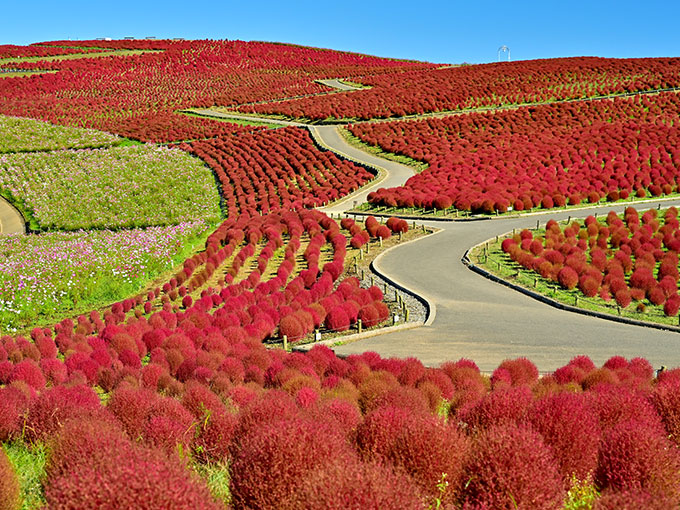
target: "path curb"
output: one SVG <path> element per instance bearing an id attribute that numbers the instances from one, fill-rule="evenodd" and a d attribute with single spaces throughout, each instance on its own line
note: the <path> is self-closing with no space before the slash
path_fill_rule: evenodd
<path id="1" fill-rule="evenodd" d="M 389 333 L 413 329 L 425 325 L 421 320 L 417 322 L 407 323 L 394 326 L 386 327 L 354 334 L 343 337 L 339 337 L 331 339 L 315 342 L 293 347 L 291 351 L 305 352 L 310 350 L 317 345 L 325 345 L 331 348 L 337 346 L 355 342 L 367 338 L 378 336 Z"/>
<path id="2" fill-rule="evenodd" d="M 395 249 L 425 239 L 425 237 L 421 237 L 401 244 L 396 245 L 386 250 L 380 254 L 370 263 L 370 270 L 379 275 L 382 279 L 386 281 L 392 286 L 408 294 L 425 305 L 427 318 L 422 325 L 428 326 L 432 324 L 436 317 L 436 304 L 429 298 L 425 295 L 417 293 L 409 288 L 404 284 L 392 277 L 388 276 L 384 270 L 380 268 L 380 259 L 385 255 Z M 428 237 L 439 234 L 442 230 L 431 233 Z"/>

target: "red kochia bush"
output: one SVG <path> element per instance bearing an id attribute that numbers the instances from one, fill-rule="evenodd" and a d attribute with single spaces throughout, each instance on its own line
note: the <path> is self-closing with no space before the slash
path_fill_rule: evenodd
<path id="1" fill-rule="evenodd" d="M 13 385 L 0 388 L 0 443 L 4 442 L 11 438 L 19 435 L 21 431 L 22 417 L 29 404 L 29 399 L 27 395 L 18 388 Z"/>
<path id="2" fill-rule="evenodd" d="M 133 509 L 143 510 L 160 508 L 174 510 L 194 509 L 217 510 L 224 507 L 213 500 L 205 484 L 199 480 L 179 461 L 159 452 L 145 449 L 119 437 L 113 442 L 111 433 L 99 435 L 87 432 L 81 440 L 73 443 L 79 447 L 70 455 L 67 450 L 61 457 L 62 466 L 67 465 L 68 469 L 49 468 L 45 488 L 45 499 L 50 509 L 62 510 L 81 508 L 97 508 L 103 510 Z M 82 451 L 93 452 L 98 460 L 93 463 L 91 454 L 82 455 Z"/>
<path id="3" fill-rule="evenodd" d="M 579 480 L 587 480 L 597 466 L 598 450 L 600 439 L 600 430 L 597 414 L 590 401 L 583 393 L 561 393 L 545 397 L 534 404 L 528 413 L 528 420 L 536 431 L 540 433 L 544 441 L 550 448 L 559 465 L 560 471 L 565 484 L 569 484 L 574 477 Z"/>
<path id="4" fill-rule="evenodd" d="M 507 424 L 509 425 L 518 423 L 524 420 L 527 412 L 534 399 L 530 389 L 526 386 L 518 386 L 498 389 L 487 394 L 473 406 L 466 410 L 462 410 L 459 416 L 460 420 L 465 423 L 473 430 L 483 430 L 495 425 Z"/>
<path id="5" fill-rule="evenodd" d="M 538 370 L 534 363 L 525 357 L 509 360 L 505 360 L 499 365 L 498 369 L 502 370 L 504 369 L 509 372 L 511 379 L 511 383 L 513 386 L 524 385 L 522 384 L 530 385 L 534 384 L 538 379 Z"/>
<path id="6" fill-rule="evenodd" d="M 640 490 L 635 490 L 615 491 L 607 490 L 596 500 L 593 506 L 593 510 L 667 510 L 675 507 L 672 499 L 658 495 L 653 495 L 647 492 Z"/>
<path id="7" fill-rule="evenodd" d="M 675 507 L 680 503 L 680 458 L 678 451 L 670 441 L 656 430 L 634 420 L 621 423 L 605 434 L 600 449 L 598 469 L 595 474 L 595 481 L 600 488 L 610 488 L 614 490 L 643 490 L 651 494 L 671 499 Z"/>
<path id="8" fill-rule="evenodd" d="M 559 284 L 567 289 L 572 290 L 577 286 L 579 281 L 578 274 L 574 269 L 568 266 L 564 266 L 557 274 Z"/>
<path id="9" fill-rule="evenodd" d="M 16 364 L 10 378 L 10 382 L 15 381 L 23 381 L 35 389 L 38 390 L 44 387 L 46 383 L 45 378 L 38 364 L 33 359 L 24 359 L 24 360 Z"/>
<path id="10" fill-rule="evenodd" d="M 148 415 L 154 404 L 159 401 L 160 397 L 154 392 L 145 388 L 134 388 L 127 386 L 123 386 L 114 391 L 108 401 L 107 408 L 120 422 L 123 428 L 130 438 L 136 439 L 141 436 Z"/>
<path id="11" fill-rule="evenodd" d="M 423 502 L 417 488 L 405 474 L 395 472 L 387 467 L 373 463 L 363 463 L 353 459 L 341 464 L 330 461 L 297 484 L 294 492 L 288 499 L 291 507 L 300 510 L 353 510 L 382 509 L 423 510 Z"/>
<path id="12" fill-rule="evenodd" d="M 203 462 L 223 462 L 229 459 L 229 450 L 233 436 L 238 420 L 235 414 L 225 411 L 210 414 L 207 418 L 198 424 L 197 438 L 194 443 L 194 449 L 196 458 Z"/>
<path id="13" fill-rule="evenodd" d="M 662 420 L 669 438 L 674 441 L 676 445 L 680 446 L 680 379 L 670 379 L 666 381 L 662 380 L 656 386 L 652 395 L 652 401 L 656 409 Z"/>
<path id="14" fill-rule="evenodd" d="M 422 492 L 432 498 L 441 496 L 444 502 L 452 502 L 459 491 L 463 476 L 463 464 L 468 452 L 468 439 L 453 426 L 436 417 L 425 414 L 415 414 L 406 410 L 394 407 L 382 407 L 370 413 L 357 428 L 356 435 L 357 447 L 364 459 L 389 464 L 398 471 L 402 471 L 410 475 Z M 436 487 L 443 473 L 447 473 L 448 489 L 441 495 Z"/>
<path id="15" fill-rule="evenodd" d="M 70 419 L 82 418 L 83 416 L 98 417 L 106 415 L 104 408 L 101 406 L 99 397 L 91 388 L 84 386 L 75 386 L 71 387 L 58 386 L 41 391 L 40 395 L 31 403 L 25 425 L 26 440 L 32 441 L 44 439 L 55 432 Z"/>
<path id="16" fill-rule="evenodd" d="M 20 492 L 20 487 L 18 477 L 9 459 L 2 448 L 0 446 L 0 510 L 17 510 L 21 507 Z"/>
<path id="17" fill-rule="evenodd" d="M 337 306 L 331 309 L 325 319 L 326 327 L 332 331 L 344 331 L 349 329 L 350 324 L 350 320 L 346 311 L 342 306 Z"/>
<path id="18" fill-rule="evenodd" d="M 233 500 L 237 507 L 253 509 L 271 509 L 284 510 L 297 508 L 287 500 L 307 476 L 316 472 L 331 460 L 343 463 L 349 462 L 355 454 L 339 432 L 329 425 L 297 417 L 291 419 L 269 423 L 263 423 L 251 429 L 248 434 L 240 438 L 238 446 L 234 450 L 234 456 L 231 471 L 230 487 Z"/>
<path id="19" fill-rule="evenodd" d="M 520 508 L 535 510 L 556 510 L 562 508 L 565 492 L 556 461 L 538 433 L 527 427 L 508 424 L 493 427 L 476 438 L 472 447 L 470 460 L 466 463 L 465 472 L 472 474 L 462 493 L 462 500 L 472 508 L 485 508 L 497 510 L 513 510 Z"/>
<path id="20" fill-rule="evenodd" d="M 46 477 L 54 477 L 66 475 L 84 464 L 94 469 L 104 467 L 110 460 L 111 451 L 122 451 L 129 450 L 132 445 L 118 422 L 87 417 L 83 419 L 69 421 L 49 439 L 49 452 L 46 464 Z"/>

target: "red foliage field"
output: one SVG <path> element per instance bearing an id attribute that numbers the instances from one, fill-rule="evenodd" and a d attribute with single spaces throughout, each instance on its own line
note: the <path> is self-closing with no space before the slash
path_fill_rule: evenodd
<path id="1" fill-rule="evenodd" d="M 275 114 L 295 118 L 305 118 L 317 121 L 325 120 L 386 118 L 431 112 L 450 111 L 518 104 L 576 99 L 640 91 L 680 87 L 680 58 L 613 59 L 585 57 L 542 60 L 509 62 L 413 71 L 363 77 L 360 82 L 373 88 L 326 96 L 305 98 L 260 105 L 240 106 L 239 111 L 263 114 Z"/>
<path id="2" fill-rule="evenodd" d="M 546 226 L 545 236 L 535 236 L 527 230 L 503 241 L 502 248 L 515 262 L 570 290 L 576 288 L 587 297 L 599 296 L 606 301 L 614 300 L 623 309 L 632 303 L 639 307 L 655 306 L 662 307 L 665 315 L 676 316 L 680 307 L 680 297 L 678 293 L 678 252 L 680 248 L 680 227 L 677 210 L 673 207 L 665 211 L 662 217 L 653 209 L 639 215 L 636 209 L 628 207 L 622 220 L 612 210 L 603 225 L 590 215 L 583 222 L 575 221 L 563 228 L 551 219 Z"/>
<path id="3" fill-rule="evenodd" d="M 679 126 L 675 120 L 680 112 L 680 96 L 675 93 L 597 101 L 544 105 L 490 113 L 478 113 L 406 122 L 372 123 L 350 126 L 350 131 L 365 142 L 430 164 L 429 168 L 409 179 L 403 187 L 378 190 L 367 198 L 371 204 L 394 207 L 454 208 L 486 213 L 524 210 L 536 207 L 549 208 L 585 202 L 614 201 L 635 195 L 641 197 L 668 194 L 676 191 L 680 175 Z"/>
<path id="4" fill-rule="evenodd" d="M 28 381 L 3 368 L 1 402 L 15 402 L 0 413 L 0 430 L 10 430 L 6 438 L 16 440 L 26 431 L 50 445 L 44 494 L 50 507 L 69 509 L 74 500 L 87 507 L 95 501 L 112 501 L 99 508 L 153 508 L 161 500 L 169 508 L 224 508 L 185 465 L 182 457 L 190 453 L 199 463 L 229 463 L 232 508 L 328 508 L 336 494 L 343 494 L 342 508 L 364 508 L 376 501 L 391 508 L 426 508 L 437 499 L 446 504 L 467 507 L 560 509 L 573 482 L 591 484 L 601 492 L 602 505 L 635 491 L 634 500 L 655 499 L 670 508 L 680 502 L 680 459 L 675 421 L 680 410 L 674 398 L 680 379 L 676 369 L 653 379 L 653 369 L 645 360 L 614 357 L 598 369 L 588 358 L 578 357 L 551 375 L 536 377 L 536 367 L 526 359 L 508 360 L 490 377 L 482 375 L 471 361 L 450 362 L 439 368 L 426 368 L 416 360 L 383 359 L 372 352 L 339 359 L 328 348 L 317 346 L 307 354 L 268 350 L 245 329 L 240 336 L 209 321 L 197 322 L 196 310 L 180 313 L 158 312 L 148 319 L 131 319 L 88 335 L 63 322 L 55 332 L 35 329 L 31 337 L 53 345 L 66 362 L 30 351 L 31 342 L 3 338 L 2 357 L 14 360 L 24 357 L 41 366 L 48 360 L 67 365 L 66 380 L 46 386 L 35 380 Z M 142 368 L 121 362 L 125 343 L 150 358 Z M 12 466 L 4 467 L 2 494 L 15 497 Z M 68 363 L 77 354 L 95 361 L 93 383 L 82 365 Z M 108 405 L 102 405 L 92 386 L 109 392 Z"/>
<path id="5" fill-rule="evenodd" d="M 224 106 L 326 92 L 329 88 L 313 82 L 317 79 L 388 73 L 409 69 L 433 67 L 429 64 L 398 61 L 362 55 L 273 43 L 230 41 L 150 41 L 79 41 L 78 45 L 122 49 L 159 50 L 141 55 L 11 64 L 12 68 L 57 70 L 57 73 L 20 78 L 8 78 L 0 81 L 0 113 L 41 119 L 62 125 L 90 127 L 142 140 L 171 142 L 225 133 L 225 124 L 203 119 L 189 119 L 176 115 L 176 123 L 168 123 L 167 118 L 180 108 Z M 238 130 L 242 127 L 231 125 Z"/>
<path id="6" fill-rule="evenodd" d="M 285 337 L 294 345 L 314 331 L 347 331 L 360 320 L 369 328 L 390 316 L 379 287 L 361 288 L 357 278 L 342 278 L 348 248 L 408 231 L 406 221 L 391 217 L 384 226 L 369 216 L 363 225 L 346 217 L 339 223 L 320 212 L 307 209 L 346 194 L 372 178 L 366 170 L 315 147 L 308 133 L 296 127 L 262 132 L 184 117 L 172 122 L 176 108 L 257 101 L 321 91 L 312 78 L 385 74 L 385 84 L 406 77 L 415 85 L 425 82 L 410 70 L 429 66 L 269 43 L 146 40 L 84 42 L 83 46 L 161 50 L 140 56 L 35 64 L 60 70 L 54 75 L 0 80 L 0 111 L 74 125 L 87 125 L 146 140 L 210 139 L 180 144 L 214 169 L 229 217 L 208 237 L 204 249 L 188 258 L 165 282 L 104 309 L 0 339 L 0 441 L 32 448 L 44 443 L 47 454 L 43 484 L 46 508 L 351 509 L 379 508 L 562 509 L 575 483 L 598 490 L 598 508 L 622 508 L 631 502 L 649 508 L 672 508 L 680 505 L 680 368 L 655 375 L 648 361 L 614 356 L 600 368 L 583 355 L 543 378 L 529 359 L 505 360 L 489 377 L 466 359 L 430 369 L 416 359 L 386 359 L 372 352 L 340 358 L 324 345 L 293 353 L 266 345 Z M 519 113 L 462 117 L 448 121 L 470 135 L 478 157 L 492 153 L 487 137 L 547 151 L 553 160 L 531 159 L 534 170 L 569 160 L 584 171 L 603 162 L 601 177 L 588 180 L 588 192 L 675 189 L 677 106 L 675 95 L 590 105 L 541 107 Z M 677 297 L 678 223 L 675 212 L 666 213 L 664 223 L 651 212 L 639 219 L 629 210 L 624 221 L 609 215 L 607 227 L 588 219 L 584 227 L 549 225 L 545 244 L 524 231 L 503 247 L 520 255 L 568 285 L 598 292 L 629 272 L 630 293 L 637 289 L 652 297 L 664 292 L 665 304 Z M 544 88 L 555 97 L 662 86 L 672 83 L 675 60 L 619 61 L 576 59 L 563 65 L 582 66 L 587 87 Z M 500 69 L 519 70 L 529 87 L 518 96 L 510 84 L 504 102 L 543 97 L 537 82 L 543 73 L 556 83 L 565 69 L 541 63 L 475 67 L 471 74 L 478 88 L 484 75 L 504 91 Z M 21 504 L 15 468 L 0 449 L 0 509 L 16 510 Z M 217 500 L 197 472 L 227 470 L 230 501 Z M 450 164 L 463 165 L 442 140 L 416 130 L 415 151 L 430 146 Z M 554 194 L 522 183 L 521 193 L 555 199 Z M 579 149 L 578 137 L 592 139 L 601 155 Z M 616 140 L 638 141 L 638 151 L 623 154 Z M 557 150 L 557 140 L 571 133 L 575 149 Z M 639 65 L 647 66 L 638 81 L 623 79 Z M 441 205 L 461 199 L 437 192 L 433 200 Z M 468 182 L 473 193 L 502 193 L 494 183 L 481 192 Z M 560 181 L 563 197 L 582 193 Z M 465 70 L 432 71 L 438 83 L 450 74 Z M 543 122 L 529 126 L 525 113 Z M 473 100 L 489 99 L 477 88 Z M 549 129 L 564 124 L 564 133 Z M 440 181 L 428 191 L 443 189 Z"/>
<path id="7" fill-rule="evenodd" d="M 0 45 L 0 59 L 21 58 L 49 57 L 53 56 L 83 53 L 96 53 L 104 50 L 93 48 L 78 48 L 68 47 L 73 41 L 65 42 L 63 47 L 55 46 L 33 45 L 28 46 L 8 45 Z"/>
<path id="8" fill-rule="evenodd" d="M 282 208 L 319 206 L 351 193 L 375 177 L 364 168 L 351 162 L 341 159 L 332 152 L 318 149 L 314 144 L 308 131 L 302 128 L 290 127 L 275 130 L 241 134 L 237 136 L 225 136 L 178 146 L 206 162 L 215 173 L 220 183 L 229 216 L 244 210 L 256 210 L 266 212 Z"/>

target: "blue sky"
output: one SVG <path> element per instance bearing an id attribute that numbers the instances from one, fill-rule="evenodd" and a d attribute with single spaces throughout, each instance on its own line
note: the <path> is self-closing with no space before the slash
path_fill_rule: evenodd
<path id="1" fill-rule="evenodd" d="M 29 2 L 6 2 L 3 8 L 4 23 L 0 36 L 0 44 L 27 44 L 44 40 L 138 37 L 169 37 L 281 41 L 392 57 L 417 59 L 445 63 L 475 63 L 496 61 L 500 45 L 509 46 L 513 60 L 589 55 L 613 57 L 680 56 L 680 2 L 653 0 L 642 3 L 625 0 L 576 1 L 568 2 L 536 1 L 496 2 L 424 1 L 420 2 L 333 0 L 327 1 L 230 1 L 182 2 L 175 0 L 152 2 L 121 0 L 117 2 L 66 1 L 62 2 L 40 0 Z"/>

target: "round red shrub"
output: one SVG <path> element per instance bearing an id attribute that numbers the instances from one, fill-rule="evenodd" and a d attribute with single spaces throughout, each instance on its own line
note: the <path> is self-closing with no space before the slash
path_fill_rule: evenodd
<path id="1" fill-rule="evenodd" d="M 606 490 L 594 503 L 593 510 L 667 510 L 675 507 L 672 499 L 658 495 L 658 494 L 653 495 L 643 490 L 626 490 L 622 491 Z"/>
<path id="2" fill-rule="evenodd" d="M 224 462 L 230 459 L 229 453 L 233 437 L 238 423 L 238 419 L 236 415 L 225 411 L 210 414 L 206 419 L 201 421 L 198 425 L 197 436 L 194 442 L 194 455 L 202 462 Z"/>
<path id="3" fill-rule="evenodd" d="M 535 510 L 557 510 L 562 508 L 565 492 L 557 464 L 549 448 L 538 433 L 527 427 L 507 424 L 492 427 L 475 439 L 471 452 L 471 456 L 465 467 L 465 472 L 473 474 L 468 480 L 462 493 L 462 500 L 472 508 L 487 508 L 497 510 L 524 508 Z"/>
<path id="4" fill-rule="evenodd" d="M 527 412 L 533 401 L 533 396 L 530 389 L 526 386 L 516 386 L 518 387 L 500 388 L 487 394 L 473 406 L 459 413 L 459 419 L 473 430 L 483 430 L 495 425 L 505 424 L 510 425 L 520 423 L 525 420 Z"/>
<path id="5" fill-rule="evenodd" d="M 234 504 L 239 508 L 264 509 L 276 508 L 282 510 L 296 507 L 287 505 L 287 499 L 299 486 L 307 476 L 315 473 L 331 460 L 341 462 L 351 462 L 351 458 L 355 455 L 348 444 L 336 429 L 326 424 L 295 417 L 290 419 L 268 423 L 264 422 L 250 429 L 247 434 L 239 438 L 237 446 L 233 450 L 233 461 L 231 465 L 230 489 Z"/>
<path id="6" fill-rule="evenodd" d="M 680 309 L 680 296 L 675 295 L 668 298 L 664 304 L 664 314 L 667 316 L 677 316 Z"/>
<path id="7" fill-rule="evenodd" d="M 619 423 L 604 435 L 600 450 L 598 468 L 595 474 L 595 481 L 601 489 L 609 488 L 615 490 L 641 490 L 670 499 L 677 506 L 680 502 L 680 457 L 677 450 L 667 438 L 657 430 L 633 420 Z"/>
<path id="8" fill-rule="evenodd" d="M 0 443 L 21 435 L 22 416 L 29 406 L 29 395 L 22 391 L 15 385 L 0 387 Z"/>
<path id="9" fill-rule="evenodd" d="M 566 266 L 559 270 L 557 277 L 560 285 L 569 290 L 574 289 L 578 285 L 579 281 L 579 277 L 577 272 L 573 268 Z"/>
<path id="10" fill-rule="evenodd" d="M 282 338 L 285 334 L 290 342 L 300 341 L 305 335 L 304 327 L 299 320 L 296 314 L 291 314 L 282 318 L 279 324 L 279 333 Z"/>
<path id="11" fill-rule="evenodd" d="M 538 381 L 538 370 L 534 363 L 525 357 L 521 357 L 513 360 L 504 360 L 497 369 L 504 369 L 508 371 L 513 386 L 523 385 L 523 384 L 531 386 Z"/>
<path id="12" fill-rule="evenodd" d="M 17 510 L 21 508 L 20 487 L 18 476 L 12 464 L 2 448 L 0 446 L 0 510 Z"/>
<path id="13" fill-rule="evenodd" d="M 391 233 L 392 233 L 389 228 L 385 225 L 381 225 L 376 231 L 376 237 L 383 239 L 387 239 L 391 237 Z"/>
<path id="14" fill-rule="evenodd" d="M 346 331 L 350 326 L 350 319 L 345 310 L 342 306 L 337 306 L 330 310 L 330 311 L 326 317 L 325 322 L 326 327 L 332 331 Z"/>
<path id="15" fill-rule="evenodd" d="M 597 465 L 599 444 L 601 435 L 597 413 L 588 397 L 581 393 L 568 393 L 564 392 L 548 396 L 534 403 L 528 413 L 528 420 L 536 431 L 540 433 L 544 441 L 550 448 L 559 465 L 559 469 L 566 486 L 571 482 L 574 477 L 579 480 L 587 480 L 595 469 Z"/>
<path id="16" fill-rule="evenodd" d="M 341 464 L 332 460 L 310 475 L 295 486 L 295 491 L 287 500 L 287 507 L 302 510 L 351 510 L 384 509 L 423 510 L 422 497 L 410 478 L 404 474 L 395 472 L 388 468 L 374 463 L 363 463 L 356 460 L 351 460 Z"/>
<path id="17" fill-rule="evenodd" d="M 68 420 L 86 417 L 101 417 L 106 415 L 105 409 L 101 405 L 100 400 L 96 393 L 89 387 L 79 385 L 70 387 L 64 386 L 57 386 L 43 390 L 37 398 L 31 402 L 24 429 L 26 440 L 31 441 L 41 440 L 50 436 L 60 429 Z"/>
<path id="18" fill-rule="evenodd" d="M 444 502 L 452 502 L 459 491 L 463 478 L 463 464 L 468 452 L 468 439 L 453 426 L 436 417 L 424 414 L 414 414 L 396 407 L 382 407 L 365 416 L 364 422 L 357 427 L 356 435 L 357 449 L 364 459 L 388 464 L 398 471 L 407 472 L 416 483 L 422 492 L 432 498 L 440 496 Z M 443 473 L 447 473 L 448 488 L 443 495 L 438 493 L 437 484 Z"/>
<path id="19" fill-rule="evenodd" d="M 680 446 L 680 379 L 671 378 L 657 383 L 652 394 L 651 399 L 656 409 L 662 420 L 668 436 L 676 445 Z"/>
<path id="20" fill-rule="evenodd" d="M 655 431 L 662 436 L 665 432 L 662 421 L 646 394 L 630 387 L 610 383 L 597 385 L 591 393 L 599 418 L 601 430 L 605 433 L 618 424 L 633 420 L 645 427 Z"/>
<path id="21" fill-rule="evenodd" d="M 23 381 L 34 389 L 38 390 L 44 387 L 46 383 L 45 378 L 38 364 L 33 359 L 24 359 L 15 365 L 8 382 L 19 381 Z"/>
<path id="22" fill-rule="evenodd" d="M 108 401 L 107 408 L 120 422 L 123 428 L 130 438 L 136 439 L 141 436 L 147 418 L 154 404 L 158 402 L 160 397 L 154 392 L 145 388 L 135 388 L 128 386 L 121 386 L 113 392 Z"/>
<path id="23" fill-rule="evenodd" d="M 75 461 L 73 469 L 48 476 L 45 485 L 45 499 L 50 509 L 63 510 L 78 508 L 97 508 L 103 510 L 131 508 L 138 510 L 156 509 L 183 510 L 188 508 L 200 510 L 218 510 L 224 507 L 214 501 L 205 483 L 197 478 L 183 463 L 162 453 L 141 448 L 134 444 L 93 440 L 93 445 L 88 451 L 98 452 L 103 461 L 93 464 L 88 457 L 78 463 L 77 451 L 70 457 Z"/>

